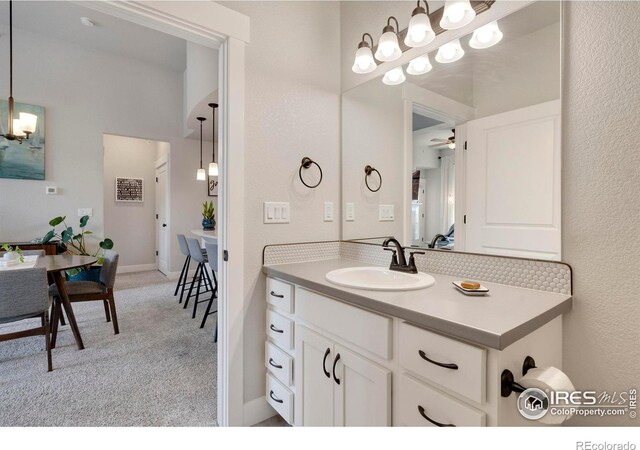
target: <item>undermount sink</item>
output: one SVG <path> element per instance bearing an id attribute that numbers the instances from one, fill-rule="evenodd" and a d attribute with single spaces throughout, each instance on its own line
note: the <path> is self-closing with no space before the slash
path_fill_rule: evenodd
<path id="1" fill-rule="evenodd" d="M 325 276 L 328 281 L 334 284 L 346 287 L 368 290 L 383 291 L 404 291 L 421 289 L 429 287 L 435 284 L 435 280 L 432 276 L 425 273 L 419 273 L 415 274 L 393 271 L 383 267 L 351 267 L 330 271 Z"/>

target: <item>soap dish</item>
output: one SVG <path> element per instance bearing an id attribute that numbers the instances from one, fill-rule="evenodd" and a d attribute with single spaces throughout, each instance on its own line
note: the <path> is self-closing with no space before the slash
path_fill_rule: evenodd
<path id="1" fill-rule="evenodd" d="M 482 285 L 477 289 L 467 289 L 462 287 L 461 284 L 462 281 L 453 281 L 452 284 L 461 292 L 466 295 L 473 296 L 482 296 L 486 295 L 489 291 L 490 290 Z"/>

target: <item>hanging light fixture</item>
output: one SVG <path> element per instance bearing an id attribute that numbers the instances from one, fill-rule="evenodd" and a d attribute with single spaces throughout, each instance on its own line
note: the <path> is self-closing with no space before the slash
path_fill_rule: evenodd
<path id="1" fill-rule="evenodd" d="M 437 54 L 435 58 L 437 62 L 442 63 L 451 63 L 457 61 L 462 58 L 465 52 L 463 50 L 459 39 L 456 39 L 441 46 L 438 50 Z"/>
<path id="2" fill-rule="evenodd" d="M 404 41 L 405 44 L 410 47 L 421 47 L 427 45 L 435 39 L 435 32 L 433 31 L 429 17 L 429 9 L 427 1 L 423 0 L 425 5 L 426 9 L 420 6 L 420 0 L 417 0 L 417 7 L 413 10 L 412 14 Z"/>
<path id="3" fill-rule="evenodd" d="M 212 161 L 209 165 L 208 170 L 208 176 L 218 176 L 219 171 L 218 169 L 218 165 L 215 161 L 215 112 L 218 107 L 218 103 L 210 103 L 207 105 L 213 109 L 213 118 L 212 123 L 213 127 L 212 142 Z"/>
<path id="4" fill-rule="evenodd" d="M 411 60 L 407 68 L 407 73 L 411 75 L 421 75 L 429 72 L 432 68 L 428 55 L 424 55 Z"/>
<path id="5" fill-rule="evenodd" d="M 446 30 L 458 29 L 472 22 L 476 15 L 475 11 L 471 5 L 469 0 L 446 0 L 442 18 L 440 22 L 441 27 Z"/>
<path id="6" fill-rule="evenodd" d="M 504 34 L 499 29 L 497 21 L 493 21 L 475 30 L 469 42 L 470 47 L 477 49 L 483 49 L 488 48 L 500 42 Z"/>
<path id="7" fill-rule="evenodd" d="M 383 33 L 379 39 L 378 46 L 375 56 L 377 60 L 385 62 L 393 61 L 399 58 L 403 54 L 399 46 L 397 36 L 397 29 L 399 29 L 399 25 L 397 19 L 393 16 L 388 17 L 387 25 L 383 29 Z M 396 27 L 395 29 L 390 23 L 392 19 L 395 21 Z"/>
<path id="8" fill-rule="evenodd" d="M 385 73 L 382 82 L 387 85 L 398 85 L 403 83 L 406 79 L 401 65 Z"/>
<path id="9" fill-rule="evenodd" d="M 203 137 L 203 122 L 207 119 L 203 117 L 197 117 L 197 119 L 200 123 L 200 168 L 198 169 L 196 178 L 198 181 L 202 181 L 206 180 L 206 174 L 202 164 Z"/>
<path id="10" fill-rule="evenodd" d="M 21 112 L 18 119 L 15 118 L 13 92 L 13 30 L 12 19 L 13 1 L 9 0 L 9 44 L 10 48 L 9 55 L 9 68 L 10 72 L 9 83 L 8 114 L 8 129 L 6 133 L 0 136 L 10 141 L 16 140 L 20 143 L 36 130 L 37 122 L 37 116 L 32 114 Z"/>
<path id="11" fill-rule="evenodd" d="M 359 74 L 371 73 L 377 66 L 373 56 L 371 48 L 373 47 L 373 37 L 368 33 L 364 33 L 361 41 L 358 46 L 358 49 L 355 56 L 354 63 L 352 67 L 352 71 Z M 371 41 L 371 45 L 365 40 L 367 35 Z"/>

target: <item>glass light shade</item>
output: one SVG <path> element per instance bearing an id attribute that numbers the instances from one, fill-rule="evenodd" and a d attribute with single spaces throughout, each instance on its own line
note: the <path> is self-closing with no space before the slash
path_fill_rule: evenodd
<path id="1" fill-rule="evenodd" d="M 455 143 L 449 143 L 447 144 L 450 150 L 451 148 L 452 150 L 455 149 Z"/>
<path id="2" fill-rule="evenodd" d="M 452 41 L 441 46 L 438 50 L 437 54 L 435 58 L 437 62 L 442 63 L 451 63 L 456 61 L 462 58 L 465 53 L 461 46 L 459 38 Z"/>
<path id="3" fill-rule="evenodd" d="M 22 125 L 20 121 L 20 119 L 13 119 L 13 135 L 21 138 L 26 136 L 22 129 Z"/>
<path id="4" fill-rule="evenodd" d="M 354 63 L 352 67 L 352 71 L 356 73 L 361 74 L 369 73 L 376 69 L 377 65 L 374 59 L 371 49 L 367 46 L 363 46 L 358 49 L 355 56 Z"/>
<path id="5" fill-rule="evenodd" d="M 218 176 L 218 164 L 214 162 L 210 162 L 208 168 L 208 175 L 211 176 Z"/>
<path id="6" fill-rule="evenodd" d="M 384 62 L 393 61 L 399 58 L 403 54 L 399 46 L 396 33 L 392 31 L 388 31 L 383 33 L 379 40 L 378 47 L 375 56 L 376 59 Z"/>
<path id="7" fill-rule="evenodd" d="M 410 20 L 406 36 L 403 43 L 410 47 L 421 47 L 427 45 L 435 39 L 435 34 L 432 28 L 429 18 L 426 13 L 420 13 L 412 16 Z"/>
<path id="8" fill-rule="evenodd" d="M 202 181 L 206 180 L 206 174 L 204 169 L 203 168 L 199 168 L 197 172 L 197 176 L 196 178 L 198 181 Z"/>
<path id="9" fill-rule="evenodd" d="M 442 18 L 440 22 L 441 27 L 446 30 L 458 29 L 472 22 L 476 15 L 475 11 L 468 0 L 446 0 Z"/>
<path id="10" fill-rule="evenodd" d="M 499 29 L 497 21 L 493 21 L 475 30 L 469 42 L 470 47 L 477 49 L 483 49 L 491 47 L 501 41 L 503 34 Z"/>
<path id="11" fill-rule="evenodd" d="M 20 121 L 22 131 L 26 133 L 34 133 L 36 129 L 37 123 L 37 116 L 33 114 L 21 112 L 19 115 L 19 123 Z"/>
<path id="12" fill-rule="evenodd" d="M 382 82 L 387 85 L 398 85 L 403 83 L 406 79 L 403 71 L 401 65 L 385 73 Z"/>
<path id="13" fill-rule="evenodd" d="M 407 73 L 411 75 L 421 75 L 429 72 L 432 68 L 428 55 L 424 55 L 414 59 L 410 61 L 409 65 L 407 68 Z"/>

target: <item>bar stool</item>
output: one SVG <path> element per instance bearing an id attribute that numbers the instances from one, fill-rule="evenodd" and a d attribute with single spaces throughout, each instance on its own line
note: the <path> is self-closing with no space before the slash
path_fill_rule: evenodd
<path id="1" fill-rule="evenodd" d="M 195 303 L 192 318 L 195 318 L 197 308 L 197 304 L 207 300 L 199 300 L 200 295 L 209 292 L 213 291 L 213 286 L 205 265 L 208 262 L 206 253 L 203 252 L 197 239 L 189 238 L 186 241 L 188 246 L 190 258 L 198 264 L 196 271 L 190 283 L 190 287 L 183 308 L 186 309 L 190 298 L 195 296 Z M 198 283 L 194 294 L 193 291 L 197 281 Z M 204 281 L 204 291 L 200 290 Z"/>
<path id="2" fill-rule="evenodd" d="M 174 296 L 177 296 L 179 290 L 182 288 L 181 290 L 179 302 L 181 305 L 183 298 L 184 291 L 187 283 L 188 274 L 191 257 L 190 258 L 189 248 L 185 236 L 182 234 L 178 234 L 177 238 L 180 250 L 186 258 L 182 268 L 182 270 L 175 289 Z"/>
<path id="3" fill-rule="evenodd" d="M 200 328 L 204 328 L 207 319 L 209 315 L 217 313 L 217 296 L 218 286 L 216 272 L 218 271 L 217 244 L 209 243 L 205 243 L 205 246 L 208 256 L 209 265 L 211 269 L 213 280 L 213 290 L 203 317 Z M 218 328 L 218 324 L 216 319 L 215 333 L 214 336 L 214 342 L 217 342 Z M 212 305 L 216 302 L 216 309 L 211 312 Z"/>

